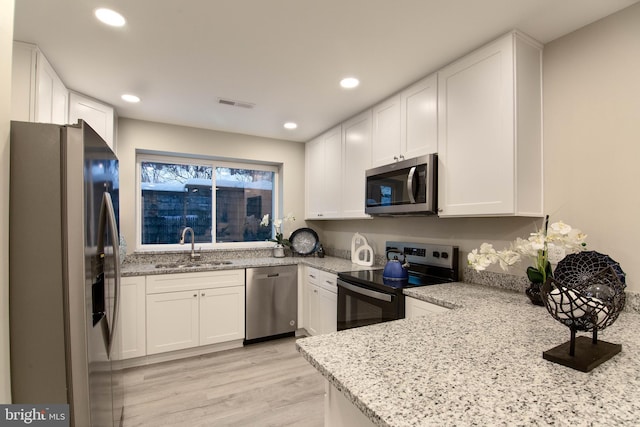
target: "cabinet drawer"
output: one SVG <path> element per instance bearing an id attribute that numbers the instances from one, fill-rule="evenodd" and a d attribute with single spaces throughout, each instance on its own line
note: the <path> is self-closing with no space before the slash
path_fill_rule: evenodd
<path id="1" fill-rule="evenodd" d="M 337 275 L 311 267 L 307 267 L 306 274 L 306 278 L 307 282 L 316 285 L 333 293 L 337 293 Z"/>
<path id="2" fill-rule="evenodd" d="M 182 273 L 147 276 L 147 294 L 153 294 L 167 292 L 172 292 L 196 289 L 213 288 L 219 288 L 233 286 L 242 286 L 245 282 L 245 272 L 243 268 L 238 270 L 220 270 L 204 272 Z"/>

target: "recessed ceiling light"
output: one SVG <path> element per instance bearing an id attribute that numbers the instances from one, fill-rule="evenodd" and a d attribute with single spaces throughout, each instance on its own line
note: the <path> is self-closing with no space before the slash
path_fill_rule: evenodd
<path id="1" fill-rule="evenodd" d="M 138 96 L 130 94 L 123 94 L 121 97 L 124 101 L 132 103 L 136 103 L 140 102 L 140 98 Z"/>
<path id="2" fill-rule="evenodd" d="M 295 129 L 297 128 L 297 124 L 293 122 L 288 122 L 284 124 L 284 127 L 287 129 L 291 129 L 289 130 Z"/>
<path id="3" fill-rule="evenodd" d="M 120 14 L 110 9 L 100 8 L 95 11 L 95 16 L 102 22 L 108 25 L 118 27 L 124 26 L 126 21 L 124 17 Z"/>
<path id="4" fill-rule="evenodd" d="M 341 87 L 349 89 L 357 87 L 359 84 L 359 80 L 356 78 L 352 77 L 343 78 L 340 82 Z"/>

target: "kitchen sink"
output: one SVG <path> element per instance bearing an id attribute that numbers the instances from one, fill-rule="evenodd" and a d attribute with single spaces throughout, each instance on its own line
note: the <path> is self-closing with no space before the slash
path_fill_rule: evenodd
<path id="1" fill-rule="evenodd" d="M 160 263 L 155 265 L 156 268 L 169 269 L 182 269 L 195 268 L 202 267 L 200 268 L 214 267 L 224 265 L 229 265 L 233 263 L 230 261 L 184 261 L 186 262 L 164 263 Z"/>

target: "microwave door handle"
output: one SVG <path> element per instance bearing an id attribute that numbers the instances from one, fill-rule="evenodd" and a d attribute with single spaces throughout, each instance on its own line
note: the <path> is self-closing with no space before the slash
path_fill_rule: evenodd
<path id="1" fill-rule="evenodd" d="M 359 287 L 345 282 L 341 280 L 338 280 L 338 285 L 346 289 L 359 294 L 371 297 L 372 298 L 383 301 L 391 302 L 394 296 L 387 294 Z"/>
<path id="2" fill-rule="evenodd" d="M 415 204 L 416 202 L 414 194 L 413 187 L 414 176 L 416 171 L 416 167 L 415 166 L 410 169 L 407 180 L 406 184 L 407 186 L 407 193 L 408 193 L 411 204 Z"/>

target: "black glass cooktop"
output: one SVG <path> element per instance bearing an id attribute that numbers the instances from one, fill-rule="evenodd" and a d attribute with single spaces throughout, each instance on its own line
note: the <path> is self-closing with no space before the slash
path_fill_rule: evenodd
<path id="1" fill-rule="evenodd" d="M 338 273 L 338 277 L 345 281 L 358 284 L 367 287 L 382 290 L 388 292 L 395 292 L 400 291 L 405 288 L 434 285 L 453 281 L 449 279 L 419 272 L 409 272 L 409 276 L 407 280 L 401 280 L 387 279 L 383 277 L 383 269 L 377 270 L 364 270 Z"/>

